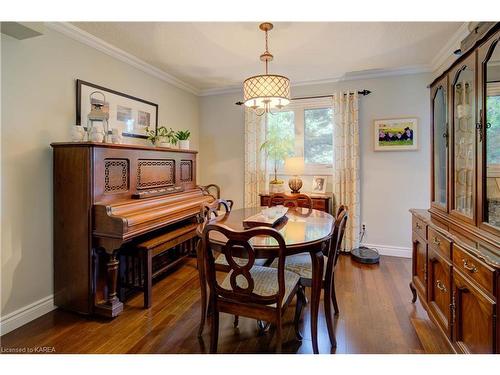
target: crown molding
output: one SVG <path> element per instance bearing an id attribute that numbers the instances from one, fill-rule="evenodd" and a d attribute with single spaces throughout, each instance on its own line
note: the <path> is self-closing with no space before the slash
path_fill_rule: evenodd
<path id="1" fill-rule="evenodd" d="M 61 33 L 73 39 L 89 46 L 130 65 L 144 72 L 162 80 L 178 88 L 198 96 L 204 96 L 219 95 L 231 93 L 238 93 L 242 94 L 242 89 L 241 85 L 201 90 L 150 64 L 123 50 L 116 47 L 68 22 L 45 22 L 46 27 Z M 413 66 L 385 69 L 377 69 L 343 74 L 325 79 L 310 81 L 301 81 L 292 83 L 292 87 L 328 84 L 344 81 L 349 81 L 365 79 L 374 79 L 383 77 L 424 73 L 435 72 L 453 55 L 454 50 L 458 48 L 459 44 L 469 32 L 468 27 L 468 23 L 464 22 L 432 60 L 430 64 L 425 64 Z"/>
<path id="2" fill-rule="evenodd" d="M 436 72 L 446 63 L 449 58 L 454 56 L 453 52 L 460 47 L 461 42 L 469 33 L 468 22 L 463 22 L 461 26 L 458 29 L 452 36 L 438 53 L 434 57 L 431 62 L 432 71 Z"/>
<path id="3" fill-rule="evenodd" d="M 80 42 L 98 50 L 106 54 L 130 65 L 144 72 L 162 80 L 178 88 L 196 95 L 199 95 L 199 90 L 195 87 L 138 58 L 133 55 L 118 48 L 91 34 L 67 22 L 46 22 L 45 25 L 49 28 L 65 35 L 72 39 Z"/>
<path id="4" fill-rule="evenodd" d="M 218 88 L 200 90 L 198 95 L 203 97 L 204 96 L 220 95 L 224 94 L 233 93 L 239 93 L 242 97 L 243 95 L 243 90 L 242 85 L 237 85 L 239 86 L 229 86 Z"/>
<path id="5" fill-rule="evenodd" d="M 328 84 L 345 81 L 349 81 L 367 79 L 374 79 L 383 77 L 427 73 L 432 72 L 432 69 L 430 65 L 423 64 L 423 65 L 386 69 L 377 69 L 343 74 L 326 79 L 307 81 L 292 82 L 290 86 L 295 87 Z M 201 90 L 200 90 L 198 96 L 206 96 L 219 95 L 239 92 L 242 96 L 242 86 L 231 86 L 227 87 Z"/>

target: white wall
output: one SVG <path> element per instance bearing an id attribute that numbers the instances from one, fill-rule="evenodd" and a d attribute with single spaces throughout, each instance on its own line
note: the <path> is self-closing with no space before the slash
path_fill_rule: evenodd
<path id="1" fill-rule="evenodd" d="M 347 89 L 368 89 L 373 92 L 368 96 L 361 97 L 359 110 L 361 158 L 361 199 L 362 223 L 366 223 L 367 231 L 364 243 L 390 248 L 393 254 L 397 253 L 409 255 L 411 232 L 411 220 L 408 209 L 413 207 L 424 208 L 429 207 L 430 191 L 430 134 L 429 127 L 430 117 L 428 84 L 431 78 L 430 74 L 411 75 L 387 77 L 376 79 L 340 82 L 328 84 L 293 87 L 291 92 L 293 97 L 331 94 L 334 90 Z M 240 93 L 231 93 L 221 95 L 202 97 L 200 107 L 200 135 L 201 139 L 200 178 L 201 183 L 216 183 L 221 186 L 223 196 L 235 200 L 235 204 L 240 208 L 243 204 L 244 178 L 244 117 L 242 108 L 233 104 L 241 99 Z M 419 137 L 420 147 L 419 151 L 395 152 L 373 152 L 373 119 L 389 118 L 398 117 L 419 117 L 420 136 Z"/>
<path id="2" fill-rule="evenodd" d="M 195 95 L 185 92 L 94 49 L 66 37 L 48 28 L 43 36 L 20 41 L 4 35 L 1 36 L 1 65 L 2 83 L 1 87 L 2 125 L 1 152 L 2 183 L 1 302 L 1 317 L 8 317 L 25 306 L 42 301 L 48 306 L 53 291 L 52 232 L 52 151 L 49 143 L 56 141 L 66 141 L 70 139 L 70 126 L 75 122 L 75 80 L 78 78 L 136 96 L 159 104 L 159 125 L 167 124 L 175 129 L 190 129 L 192 134 L 192 148 L 197 149 L 199 141 L 198 123 L 199 119 L 198 107 L 199 101 Z"/>

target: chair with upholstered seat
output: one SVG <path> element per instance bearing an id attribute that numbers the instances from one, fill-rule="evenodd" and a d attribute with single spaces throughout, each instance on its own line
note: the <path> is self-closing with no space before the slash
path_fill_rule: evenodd
<path id="1" fill-rule="evenodd" d="M 325 313 L 329 335 L 332 346 L 336 346 L 335 336 L 333 330 L 333 324 L 331 310 L 331 304 L 333 304 L 335 315 L 339 315 L 339 309 L 335 289 L 335 275 L 334 271 L 340 251 L 348 216 L 347 208 L 342 205 L 338 209 L 333 232 L 325 256 L 323 278 Z M 287 257 L 285 264 L 285 269 L 299 275 L 301 287 L 311 287 L 312 283 L 312 267 L 310 253 L 302 253 L 293 256 Z M 299 319 L 302 307 L 306 302 L 305 293 L 298 293 L 302 298 L 298 299 L 297 303 L 296 320 Z M 275 268 L 278 264 L 275 260 L 270 266 Z"/>
<path id="2" fill-rule="evenodd" d="M 200 210 L 200 215 L 204 225 L 205 225 L 212 220 L 217 221 L 217 219 L 223 217 L 230 212 L 234 201 L 221 199 L 217 199 L 210 203 L 203 203 Z M 231 270 L 224 254 L 220 254 L 215 260 L 215 264 L 217 271 L 229 272 Z M 200 285 L 201 297 L 201 305 L 202 311 L 207 311 L 207 298 L 206 285 Z M 203 314 L 200 324 L 198 336 L 202 336 L 205 320 L 205 314 Z M 237 264 L 242 265 L 246 264 L 248 260 L 234 257 L 234 260 Z M 265 264 L 266 259 L 256 259 L 256 264 L 261 266 Z M 234 324 L 235 328 L 238 324 L 238 316 L 235 315 Z M 200 268 L 202 265 L 198 265 Z M 198 245 L 199 248 L 200 243 Z"/>
<path id="3" fill-rule="evenodd" d="M 299 282 L 300 276 L 295 273 L 285 270 L 286 243 L 278 231 L 272 228 L 260 227 L 242 231 L 234 231 L 228 227 L 213 221 L 208 223 L 204 226 L 201 242 L 201 255 L 207 275 L 207 281 L 210 289 L 211 333 L 210 353 L 216 353 L 219 331 L 219 313 L 223 312 L 269 322 L 276 325 L 276 351 L 281 352 L 282 324 L 282 317 L 286 309 L 299 289 Z M 278 258 L 277 268 L 262 267 L 255 264 L 256 253 L 251 240 L 257 236 L 265 236 L 272 237 L 278 244 L 277 254 Z M 217 280 L 215 259 L 214 257 L 215 249 L 220 250 L 227 260 L 230 270 L 222 283 Z M 243 265 L 235 261 L 236 254 L 247 263 Z"/>
<path id="4" fill-rule="evenodd" d="M 232 200 L 217 199 L 211 203 L 203 203 L 201 209 L 201 216 L 203 221 L 206 222 L 210 220 L 216 219 L 222 215 L 223 216 L 231 211 L 233 204 Z M 223 271 L 229 271 L 230 269 L 225 256 L 221 253 L 216 259 L 215 263 L 218 270 Z M 264 259 L 256 259 L 257 265 L 263 265 L 267 261 Z M 246 263 L 245 259 L 234 258 L 236 262 L 242 264 Z"/>

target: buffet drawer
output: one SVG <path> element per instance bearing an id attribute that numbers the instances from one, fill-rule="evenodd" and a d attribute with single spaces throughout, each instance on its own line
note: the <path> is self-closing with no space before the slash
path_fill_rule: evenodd
<path id="1" fill-rule="evenodd" d="M 494 270 L 478 259 L 469 253 L 464 249 L 455 243 L 453 245 L 453 260 L 454 266 L 458 268 L 464 274 L 468 276 L 475 281 L 487 291 L 493 294 L 494 276 Z"/>
<path id="2" fill-rule="evenodd" d="M 413 215 L 412 218 L 412 227 L 413 231 L 419 235 L 422 239 L 427 240 L 427 224 L 422 220 L 417 217 L 418 216 Z"/>
<path id="3" fill-rule="evenodd" d="M 320 200 L 316 199 L 314 200 L 312 200 L 312 208 L 318 210 L 323 211 L 327 211 L 326 203 L 324 200 Z"/>
<path id="4" fill-rule="evenodd" d="M 451 257 L 451 241 L 447 238 L 436 231 L 430 227 L 428 229 L 428 246 L 448 259 L 452 258 Z"/>

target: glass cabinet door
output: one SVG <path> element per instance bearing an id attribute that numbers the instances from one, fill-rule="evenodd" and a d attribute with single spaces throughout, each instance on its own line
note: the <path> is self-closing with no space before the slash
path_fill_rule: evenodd
<path id="1" fill-rule="evenodd" d="M 474 197 L 475 191 L 474 187 L 475 173 L 475 134 L 476 130 L 475 125 L 475 82 L 474 59 L 475 55 L 471 58 L 466 60 L 465 65 L 461 67 L 456 76 L 452 87 L 453 91 L 453 105 L 454 121 L 453 132 L 454 154 L 454 200 L 453 204 L 454 210 L 463 215 L 472 219 L 474 216 Z"/>
<path id="2" fill-rule="evenodd" d="M 433 98 L 433 174 L 433 202 L 438 205 L 446 209 L 447 199 L 447 164 L 448 142 L 448 111 L 446 85 L 441 84 L 438 87 Z"/>
<path id="3" fill-rule="evenodd" d="M 483 66 L 484 76 L 483 92 L 485 109 L 483 109 L 484 114 L 483 133 L 483 161 L 485 177 L 486 181 L 482 181 L 486 191 L 483 200 L 483 220 L 494 227 L 500 228 L 500 41 L 492 44 L 490 51 L 491 55 Z"/>

